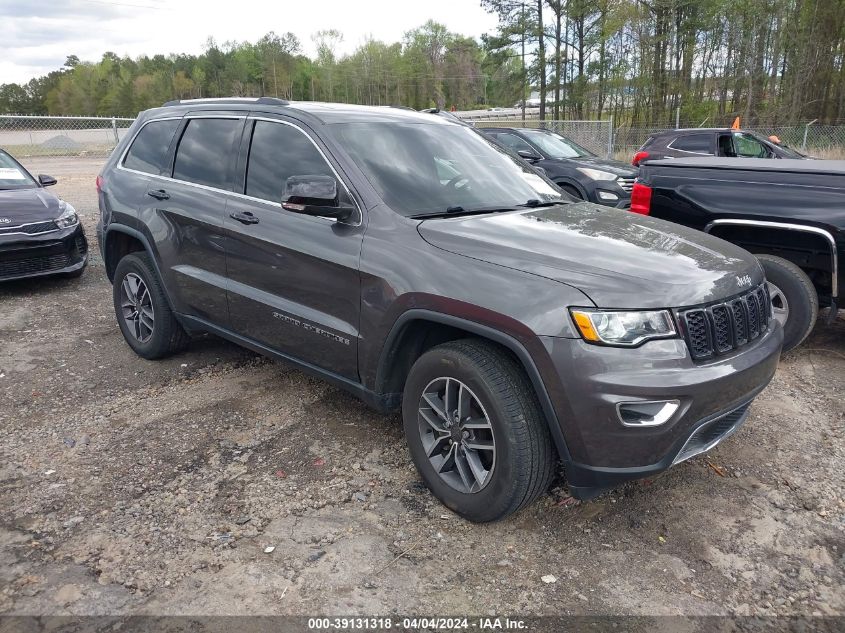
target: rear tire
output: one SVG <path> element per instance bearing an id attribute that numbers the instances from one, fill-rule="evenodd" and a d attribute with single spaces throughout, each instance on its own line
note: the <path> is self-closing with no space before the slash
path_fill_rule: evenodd
<path id="1" fill-rule="evenodd" d="M 189 341 L 189 337 L 177 320 L 172 312 L 150 258 L 146 252 L 136 252 L 123 257 L 118 263 L 114 273 L 113 298 L 115 313 L 121 331 L 128 345 L 140 356 L 147 359 L 158 359 L 175 353 L 183 349 Z"/>
<path id="2" fill-rule="evenodd" d="M 458 514 L 472 521 L 485 522 L 500 520 L 529 504 L 547 490 L 554 472 L 555 454 L 548 428 L 532 386 L 520 365 L 504 350 L 486 341 L 467 339 L 438 345 L 422 355 L 411 368 L 404 391 L 403 404 L 404 429 L 414 463 L 427 486 L 442 503 Z M 456 402 L 469 402 L 461 412 Z M 437 436 L 442 440 L 441 450 L 435 445 Z M 438 388 L 444 388 L 444 397 L 437 396 Z M 452 389 L 453 396 L 445 396 L 447 389 Z M 451 454 L 453 468 L 447 468 Z M 466 485 L 465 474 L 473 485 Z M 486 446 L 479 451 L 472 447 Z M 489 422 L 484 428 L 483 418 Z M 461 388 L 463 396 L 456 395 Z"/>
<path id="3" fill-rule="evenodd" d="M 773 314 L 783 325 L 784 335 L 783 352 L 788 352 L 802 343 L 814 328 L 818 315 L 818 296 L 811 280 L 797 265 L 783 258 L 766 254 L 756 255 L 765 272 L 773 302 Z"/>

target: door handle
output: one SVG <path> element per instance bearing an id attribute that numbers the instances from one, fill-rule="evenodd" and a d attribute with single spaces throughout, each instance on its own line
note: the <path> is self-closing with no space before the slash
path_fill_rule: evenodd
<path id="1" fill-rule="evenodd" d="M 246 225 L 256 224 L 259 223 L 259 219 L 250 212 L 246 211 L 247 212 L 241 212 L 231 213 L 230 217 Z"/>
<path id="2" fill-rule="evenodd" d="M 170 197 L 168 193 L 162 189 L 157 190 L 149 190 L 146 194 L 158 200 L 168 200 Z"/>

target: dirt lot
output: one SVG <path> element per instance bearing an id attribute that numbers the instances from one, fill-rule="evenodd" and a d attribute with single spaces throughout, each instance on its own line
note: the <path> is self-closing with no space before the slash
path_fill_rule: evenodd
<path id="1" fill-rule="evenodd" d="M 757 400 L 743 430 L 705 457 L 696 458 L 652 480 L 630 484 L 589 503 L 575 504 L 559 486 L 521 514 L 497 525 L 471 525 L 445 510 L 425 491 L 410 463 L 397 415 L 380 416 L 338 389 L 211 337 L 196 341 L 180 356 L 156 363 L 138 359 L 123 342 L 112 313 L 109 285 L 95 247 L 92 264 L 82 279 L 29 281 L 0 287 L 0 614 L 364 614 L 397 612 L 423 614 L 845 614 L 845 321 L 820 326 L 801 350 L 784 359 L 773 383 Z M 42 160 L 29 166 L 60 178 L 56 190 L 78 208 L 93 241 L 96 210 L 94 161 Z"/>

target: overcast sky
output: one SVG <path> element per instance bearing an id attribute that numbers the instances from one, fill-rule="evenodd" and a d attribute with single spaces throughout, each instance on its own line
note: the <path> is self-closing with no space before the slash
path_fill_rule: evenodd
<path id="1" fill-rule="evenodd" d="M 340 53 L 349 53 L 369 37 L 386 41 L 396 41 L 407 31 L 433 19 L 445 24 L 450 30 L 475 37 L 495 29 L 496 19 L 481 8 L 479 0 L 245 0 L 223 2 L 207 0 L 0 0 L 0 83 L 23 82 L 61 67 L 68 55 L 74 54 L 84 61 L 97 61 L 105 51 L 132 56 L 177 53 L 200 53 L 210 35 L 220 43 L 230 40 L 255 41 L 270 30 L 280 34 L 290 30 L 299 37 L 305 53 L 313 56 L 314 48 L 311 37 L 317 30 L 334 28 L 345 34 Z"/>

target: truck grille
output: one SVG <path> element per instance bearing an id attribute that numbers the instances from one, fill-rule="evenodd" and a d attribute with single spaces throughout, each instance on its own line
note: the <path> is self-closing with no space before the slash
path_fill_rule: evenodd
<path id="1" fill-rule="evenodd" d="M 630 178 L 618 177 L 617 182 L 621 188 L 625 191 L 630 193 L 633 188 L 635 180 L 636 179 L 632 177 Z"/>
<path id="2" fill-rule="evenodd" d="M 767 330 L 771 316 L 771 302 L 766 285 L 763 284 L 728 302 L 681 311 L 678 316 L 693 360 L 705 360 L 721 354 L 726 354 L 758 338 Z"/>
<path id="3" fill-rule="evenodd" d="M 26 234 L 31 235 L 49 232 L 57 229 L 56 224 L 52 221 L 46 221 L 44 222 L 32 223 L 9 227 L 7 226 L 0 228 L 0 235 L 13 234 Z"/>

